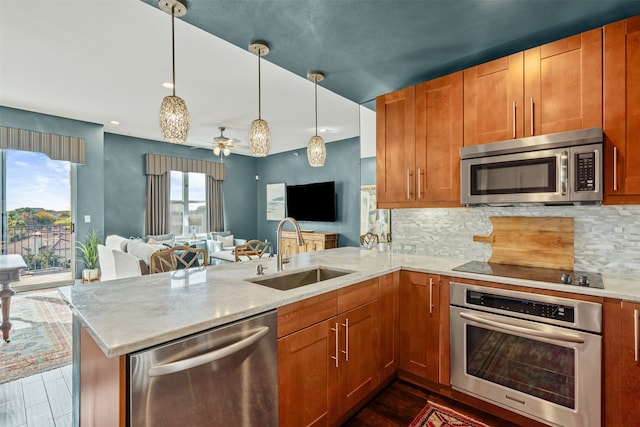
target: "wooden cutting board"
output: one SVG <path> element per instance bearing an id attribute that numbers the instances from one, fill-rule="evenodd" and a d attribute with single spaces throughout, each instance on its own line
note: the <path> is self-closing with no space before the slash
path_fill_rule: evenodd
<path id="1" fill-rule="evenodd" d="M 492 263 L 519 265 L 523 266 L 573 270 L 574 258 L 574 219 L 563 217 L 488 217 L 493 225 L 493 230 L 489 236 L 473 236 L 473 242 L 488 242 L 492 247 L 492 256 L 488 261 Z"/>

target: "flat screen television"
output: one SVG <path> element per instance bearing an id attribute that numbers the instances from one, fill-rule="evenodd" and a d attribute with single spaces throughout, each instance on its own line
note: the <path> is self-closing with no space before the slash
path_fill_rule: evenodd
<path id="1" fill-rule="evenodd" d="M 335 182 L 327 182 L 315 183 L 300 185 L 291 185 L 286 187 L 287 215 L 299 221 L 313 221 L 332 222 L 336 221 Z"/>

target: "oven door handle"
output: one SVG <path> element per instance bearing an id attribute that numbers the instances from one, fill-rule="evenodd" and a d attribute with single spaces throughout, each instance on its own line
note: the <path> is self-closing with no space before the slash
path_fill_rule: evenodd
<path id="1" fill-rule="evenodd" d="M 221 359 L 246 348 L 260 340 L 268 333 L 270 328 L 264 325 L 251 335 L 243 339 L 225 347 L 197 356 L 165 364 L 154 366 L 148 369 L 147 375 L 151 377 L 167 375 L 187 370 Z"/>
<path id="2" fill-rule="evenodd" d="M 578 336 L 569 334 L 556 333 L 504 323 L 490 319 L 480 314 L 472 314 L 461 312 L 459 314 L 461 318 L 500 329 L 511 332 L 519 333 L 531 336 L 551 339 L 558 341 L 577 343 L 585 343 L 584 339 Z"/>

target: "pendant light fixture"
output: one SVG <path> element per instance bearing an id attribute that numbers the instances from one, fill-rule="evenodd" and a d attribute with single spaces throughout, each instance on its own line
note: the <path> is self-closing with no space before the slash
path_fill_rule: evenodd
<path id="1" fill-rule="evenodd" d="M 258 56 L 258 118 L 252 122 L 249 133 L 249 146 L 252 153 L 255 157 L 264 157 L 268 155 L 271 143 L 271 136 L 267 121 L 261 119 L 261 79 L 260 58 L 267 55 L 269 52 L 269 47 L 267 43 L 263 41 L 254 41 L 249 46 L 248 50 Z"/>
<path id="2" fill-rule="evenodd" d="M 160 127 L 165 141 L 173 143 L 184 143 L 188 135 L 190 124 L 189 112 L 183 99 L 175 95 L 175 39 L 174 22 L 176 16 L 180 17 L 185 15 L 188 7 L 176 0 L 160 0 L 159 5 L 160 9 L 171 14 L 172 56 L 172 95 L 164 97 L 160 108 L 159 119 Z"/>
<path id="3" fill-rule="evenodd" d="M 314 71 L 307 75 L 308 80 L 314 82 L 315 96 L 315 135 L 310 138 L 307 148 L 307 155 L 310 167 L 320 167 L 324 166 L 326 157 L 326 147 L 322 137 L 318 136 L 317 103 L 317 83 L 323 80 L 325 76 L 321 71 Z"/>

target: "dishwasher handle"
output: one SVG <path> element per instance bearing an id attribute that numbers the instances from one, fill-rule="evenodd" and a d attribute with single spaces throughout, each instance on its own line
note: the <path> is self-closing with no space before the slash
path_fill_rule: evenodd
<path id="1" fill-rule="evenodd" d="M 260 328 L 253 334 L 233 344 L 201 355 L 165 364 L 154 366 L 148 369 L 147 375 L 151 377 L 162 376 L 183 371 L 221 359 L 246 348 L 255 343 L 265 336 L 269 331 L 269 327 L 265 326 Z"/>

